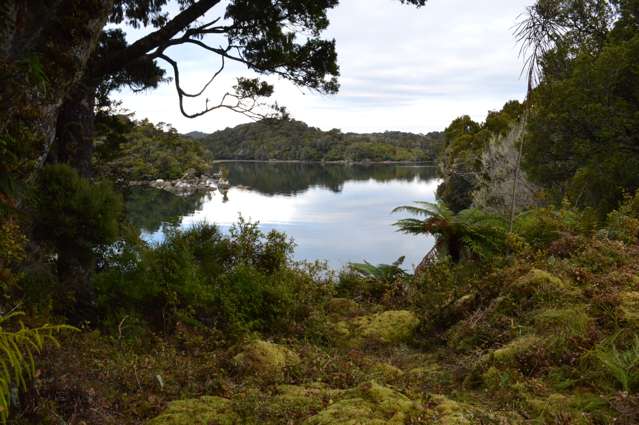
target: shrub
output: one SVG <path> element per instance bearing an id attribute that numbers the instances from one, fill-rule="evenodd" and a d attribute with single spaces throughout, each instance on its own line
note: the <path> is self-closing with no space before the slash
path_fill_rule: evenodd
<path id="1" fill-rule="evenodd" d="M 98 306 L 103 315 L 112 326 L 125 315 L 133 315 L 163 326 L 164 331 L 170 331 L 178 321 L 189 321 L 195 324 L 210 325 L 235 336 L 249 331 L 273 333 L 306 332 L 304 322 L 329 295 L 328 287 L 318 281 L 317 270 L 293 265 L 290 259 L 292 245 L 283 234 L 276 232 L 265 234 L 254 224 L 241 221 L 225 236 L 217 227 L 203 224 L 184 231 L 172 231 L 162 244 L 150 247 L 123 242 L 112 254 L 96 278 L 95 286 L 98 293 Z"/>

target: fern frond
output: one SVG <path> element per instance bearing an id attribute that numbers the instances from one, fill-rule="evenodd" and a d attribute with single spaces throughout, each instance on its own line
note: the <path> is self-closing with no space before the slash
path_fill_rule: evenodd
<path id="1" fill-rule="evenodd" d="M 17 324 L 17 330 L 9 330 L 5 328 L 8 322 L 24 314 L 20 312 L 13 312 L 0 317 L 0 423 L 6 423 L 9 413 L 12 387 L 16 386 L 21 389 L 26 389 L 28 380 L 32 378 L 36 371 L 35 355 L 41 352 L 47 344 L 53 341 L 54 345 L 60 345 L 54 335 L 64 330 L 75 330 L 75 328 L 65 325 L 46 325 L 35 328 L 28 328 L 21 322 Z"/>

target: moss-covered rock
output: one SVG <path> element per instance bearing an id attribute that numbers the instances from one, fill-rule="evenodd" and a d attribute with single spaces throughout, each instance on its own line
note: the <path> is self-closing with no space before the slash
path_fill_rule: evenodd
<path id="1" fill-rule="evenodd" d="M 340 395 L 339 399 L 325 409 L 305 421 L 303 425 L 382 425 L 386 424 L 393 425 L 401 425 L 406 424 L 411 415 L 416 415 L 423 410 L 421 403 L 410 399 L 397 391 L 380 385 L 374 382 L 370 382 L 360 385 L 355 389 L 347 391 Z"/>
<path id="2" fill-rule="evenodd" d="M 278 385 L 274 393 L 270 393 L 256 388 L 252 388 L 234 397 L 233 401 L 236 412 L 242 417 L 243 423 L 256 423 L 274 425 L 294 423 L 298 424 L 307 418 L 320 412 L 335 398 L 344 390 L 333 390 L 321 384 L 311 384 L 303 386 L 289 385 Z"/>
<path id="3" fill-rule="evenodd" d="M 298 355 L 289 349 L 281 345 L 261 340 L 255 340 L 245 345 L 240 353 L 233 357 L 232 362 L 235 367 L 244 373 L 257 375 L 263 377 L 276 377 L 281 375 L 286 368 L 295 366 L 300 363 L 300 359 Z"/>
<path id="4" fill-rule="evenodd" d="M 233 411 L 230 401 L 225 398 L 205 396 L 200 398 L 174 401 L 170 403 L 163 413 L 146 423 L 148 425 L 240 425 L 240 418 Z"/>
<path id="5" fill-rule="evenodd" d="M 517 299 L 524 300 L 530 300 L 537 304 L 560 304 L 566 298 L 573 298 L 580 295 L 579 289 L 546 271 L 538 269 L 532 269 L 525 275 L 516 280 L 510 287 L 511 292 Z"/>
<path id="6" fill-rule="evenodd" d="M 639 328 L 639 291 L 626 291 L 620 293 L 619 296 L 620 304 L 618 308 L 621 317 L 627 322 L 634 327 Z"/>
<path id="7" fill-rule="evenodd" d="M 490 356 L 493 362 L 500 365 L 511 366 L 515 366 L 520 360 L 533 354 L 543 343 L 543 339 L 536 335 L 525 335 L 517 338 L 505 345 L 493 351 Z"/>
<path id="8" fill-rule="evenodd" d="M 357 347 L 368 343 L 377 344 L 394 344 L 406 342 L 412 337 L 420 322 L 416 315 L 412 312 L 404 310 L 388 311 L 375 314 L 356 317 L 352 319 L 339 321 L 333 325 L 334 333 L 335 338 L 348 346 Z"/>
<path id="9" fill-rule="evenodd" d="M 593 319 L 586 313 L 586 306 L 582 305 L 577 305 L 566 308 L 554 308 L 544 309 L 538 312 L 535 316 L 535 327 L 538 334 L 548 334 L 557 337 L 570 338 L 587 336 L 586 335 L 593 325 Z"/>

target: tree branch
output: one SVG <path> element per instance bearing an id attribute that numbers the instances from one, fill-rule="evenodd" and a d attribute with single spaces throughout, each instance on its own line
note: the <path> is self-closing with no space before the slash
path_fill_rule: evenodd
<path id="1" fill-rule="evenodd" d="M 195 3 L 174 17 L 161 28 L 136 41 L 125 49 L 118 52 L 104 61 L 98 68 L 98 75 L 107 75 L 116 71 L 122 68 L 137 58 L 151 51 L 160 47 L 166 43 L 192 23 L 202 16 L 210 9 L 217 5 L 222 0 L 200 0 Z M 200 27 L 200 31 L 206 31 L 209 26 L 218 21 L 216 20 Z"/>
<path id="2" fill-rule="evenodd" d="M 157 57 L 165 61 L 172 67 L 174 74 L 174 82 L 178 95 L 180 112 L 187 118 L 196 118 L 216 109 L 228 109 L 242 114 L 252 119 L 259 119 L 267 116 L 254 111 L 258 104 L 256 100 L 253 96 L 244 96 L 227 92 L 223 96 L 219 103 L 213 106 L 208 106 L 208 99 L 206 99 L 205 108 L 199 112 L 193 113 L 186 112 L 184 102 L 184 97 L 196 97 L 202 94 L 204 91 L 221 72 L 224 67 L 224 63 L 199 93 L 195 94 L 191 94 L 184 91 L 180 84 L 180 77 L 178 63 L 164 53 L 159 53 Z M 227 103 L 229 100 L 234 103 Z"/>

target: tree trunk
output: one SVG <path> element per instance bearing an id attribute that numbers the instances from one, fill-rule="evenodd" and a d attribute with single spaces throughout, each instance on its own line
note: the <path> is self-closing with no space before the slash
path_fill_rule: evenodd
<path id="1" fill-rule="evenodd" d="M 21 171 L 21 175 L 34 175 L 47 158 L 55 137 L 57 119 L 62 104 L 72 88 L 80 81 L 113 5 L 113 0 L 3 0 L 0 9 L 0 92 L 0 136 L 11 144 L 8 148 L 20 153 L 20 159 L 29 165 Z"/>
<path id="2" fill-rule="evenodd" d="M 67 163 L 73 167 L 84 177 L 92 177 L 93 173 L 91 161 L 94 147 L 93 139 L 95 115 L 94 113 L 96 86 L 82 82 L 73 88 L 63 103 L 57 122 L 55 148 L 50 155 L 51 159 L 55 162 Z"/>

